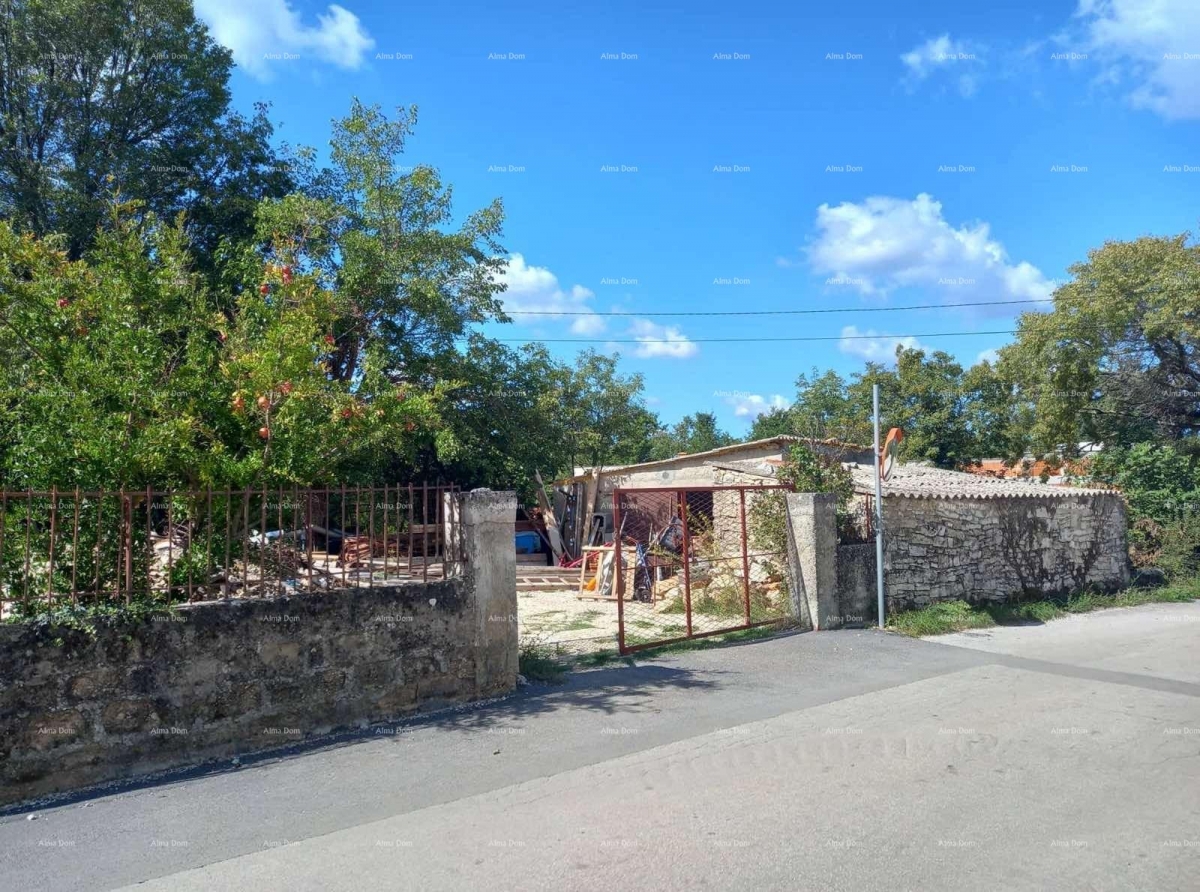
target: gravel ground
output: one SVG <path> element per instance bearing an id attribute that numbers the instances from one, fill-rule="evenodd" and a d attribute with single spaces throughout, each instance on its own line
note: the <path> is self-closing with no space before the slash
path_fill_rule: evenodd
<path id="1" fill-rule="evenodd" d="M 616 648 L 618 624 L 616 602 L 578 599 L 573 589 L 549 592 L 521 593 L 518 597 L 519 634 L 522 641 L 536 641 L 549 645 L 558 645 L 575 653 Z"/>

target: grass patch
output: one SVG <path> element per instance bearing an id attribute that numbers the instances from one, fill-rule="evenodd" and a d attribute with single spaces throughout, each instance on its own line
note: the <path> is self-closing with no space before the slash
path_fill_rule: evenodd
<path id="1" fill-rule="evenodd" d="M 720 635 L 683 641 L 637 652 L 633 656 L 637 659 L 648 660 L 683 652 L 708 649 L 732 643 L 756 640 L 773 636 L 790 627 L 792 623 L 784 621 L 777 624 L 736 631 Z"/>
<path id="2" fill-rule="evenodd" d="M 620 660 L 626 660 L 629 658 L 622 658 L 616 650 L 607 649 L 588 652 L 580 655 L 576 659 L 576 665 L 587 668 L 595 668 L 604 666 Z"/>
<path id="3" fill-rule="evenodd" d="M 1200 599 L 1200 578 L 1175 583 L 1159 588 L 1132 588 L 1113 594 L 1084 592 L 1068 597 L 990 605 L 972 605 L 962 601 L 943 602 L 896 614 L 887 621 L 887 629 L 913 637 L 921 637 L 1002 625 L 1017 625 L 1048 622 L 1069 615 L 1104 609 L 1135 606 L 1148 603 L 1185 602 Z"/>
<path id="4" fill-rule="evenodd" d="M 560 654 L 557 649 L 540 640 L 526 639 L 521 642 L 519 648 L 519 673 L 529 681 L 560 683 L 569 667 L 559 659 Z"/>

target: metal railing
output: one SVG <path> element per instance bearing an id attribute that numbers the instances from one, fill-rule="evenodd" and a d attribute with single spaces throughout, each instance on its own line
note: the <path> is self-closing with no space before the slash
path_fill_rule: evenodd
<path id="1" fill-rule="evenodd" d="M 165 602 L 189 602 L 227 598 L 266 598 L 414 580 L 429 581 L 454 575 L 462 558 L 456 485 L 424 483 L 370 486 L 175 489 L 0 491 L 0 619 L 34 615 L 59 605 L 148 599 Z"/>

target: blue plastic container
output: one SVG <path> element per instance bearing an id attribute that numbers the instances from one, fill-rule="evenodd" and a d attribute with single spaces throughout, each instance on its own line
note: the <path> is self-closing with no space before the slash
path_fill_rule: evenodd
<path id="1" fill-rule="evenodd" d="M 516 552 L 519 554 L 532 554 L 538 552 L 540 539 L 536 532 L 522 532 L 515 535 Z"/>

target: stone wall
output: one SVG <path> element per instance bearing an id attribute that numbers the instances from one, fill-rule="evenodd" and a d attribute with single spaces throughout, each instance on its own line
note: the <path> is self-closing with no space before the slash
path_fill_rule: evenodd
<path id="1" fill-rule="evenodd" d="M 937 601 L 961 599 L 973 602 L 997 601 L 1023 594 L 1050 595 L 1074 592 L 1090 587 L 1111 591 L 1128 584 L 1125 504 L 1117 494 L 1094 494 L 1052 498 L 1020 497 L 988 499 L 945 499 L 890 497 L 884 500 L 885 581 L 888 611 L 924 606 Z"/>
<path id="2" fill-rule="evenodd" d="M 513 494 L 478 491 L 463 496 L 461 545 L 466 557 L 464 574 L 444 581 L 311 594 L 287 598 L 194 604 L 148 620 L 99 624 L 94 631 L 39 628 L 29 624 L 0 626 L 0 804 L 97 782 L 291 743 L 340 728 L 356 727 L 400 716 L 428 704 L 492 696 L 512 690 L 517 680 L 517 641 Z"/>
<path id="3" fill-rule="evenodd" d="M 877 600 L 876 550 L 874 542 L 866 543 L 843 543 L 836 546 L 836 575 L 838 626 L 872 625 L 876 624 L 878 611 Z"/>

